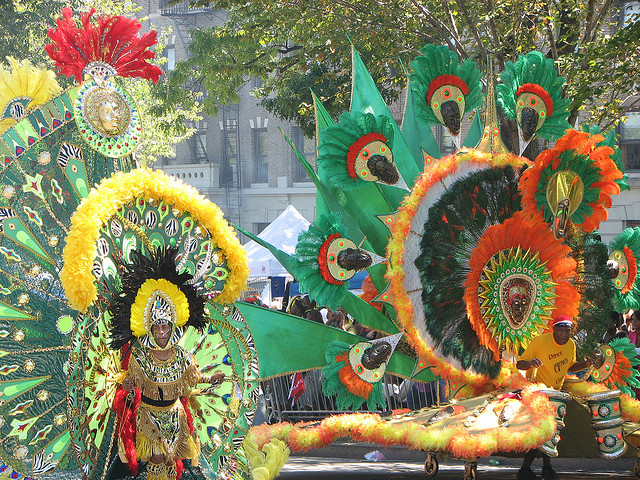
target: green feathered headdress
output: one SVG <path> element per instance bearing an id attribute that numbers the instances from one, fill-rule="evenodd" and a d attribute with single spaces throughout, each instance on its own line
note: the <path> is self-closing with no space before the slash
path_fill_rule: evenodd
<path id="1" fill-rule="evenodd" d="M 316 221 L 310 224 L 308 229 L 299 234 L 294 256 L 292 260 L 292 273 L 300 284 L 302 290 L 308 293 L 311 298 L 321 305 L 327 306 L 334 309 L 341 305 L 348 290 L 348 281 L 358 271 L 371 266 L 374 255 L 360 249 L 347 236 L 346 229 L 341 222 L 338 214 L 333 213 L 320 216 Z"/>
<path id="2" fill-rule="evenodd" d="M 553 60 L 545 58 L 541 52 L 533 51 L 525 55 L 520 55 L 516 63 L 508 62 L 500 76 L 500 82 L 496 87 L 498 103 L 508 118 L 517 120 L 523 140 L 530 141 L 536 134 L 542 138 L 554 140 L 562 136 L 571 127 L 567 120 L 569 113 L 567 109 L 570 101 L 561 97 L 564 78 L 559 76 L 555 70 Z"/>
<path id="3" fill-rule="evenodd" d="M 318 155 L 318 162 L 322 167 L 334 188 L 349 190 L 356 188 L 366 182 L 379 182 L 390 185 L 397 185 L 401 180 L 393 159 L 393 144 L 394 130 L 389 118 L 385 116 L 375 116 L 369 113 L 357 112 L 353 113 L 345 112 L 340 116 L 338 125 L 329 127 L 319 132 Z"/>
<path id="4" fill-rule="evenodd" d="M 634 388 L 640 388 L 640 382 L 636 368 L 640 363 L 640 359 L 637 358 L 635 347 L 627 338 L 619 338 L 598 347 L 601 355 L 604 360 L 599 368 L 594 369 L 591 373 L 589 380 L 594 383 L 601 383 L 612 389 L 618 389 L 624 393 L 629 395 L 635 398 Z"/>
<path id="5" fill-rule="evenodd" d="M 621 312 L 626 312 L 632 309 L 636 310 L 640 309 L 640 285 L 638 284 L 637 267 L 637 261 L 640 256 L 640 228 L 636 227 L 626 229 L 617 236 L 610 244 L 609 266 L 617 273 L 615 278 L 613 278 L 614 289 L 614 296 L 613 300 L 616 311 Z"/>
<path id="6" fill-rule="evenodd" d="M 368 410 L 372 411 L 378 408 L 387 408 L 383 393 L 381 381 L 384 373 L 384 368 L 368 370 L 362 364 L 352 365 L 352 358 L 360 358 L 368 346 L 370 346 L 370 342 L 361 342 L 354 345 L 338 341 L 333 341 L 326 347 L 325 356 L 328 365 L 322 369 L 324 377 L 322 388 L 324 394 L 329 397 L 335 395 L 337 408 L 341 410 L 358 410 L 366 400 Z"/>
<path id="7" fill-rule="evenodd" d="M 443 124 L 455 138 L 460 132 L 460 123 L 465 113 L 479 106 L 482 102 L 482 75 L 472 60 L 468 59 L 459 65 L 458 55 L 444 46 L 427 45 L 420 50 L 422 55 L 417 57 L 411 64 L 412 72 L 410 76 L 410 85 L 415 98 L 415 108 L 417 118 L 429 126 L 436 124 Z"/>

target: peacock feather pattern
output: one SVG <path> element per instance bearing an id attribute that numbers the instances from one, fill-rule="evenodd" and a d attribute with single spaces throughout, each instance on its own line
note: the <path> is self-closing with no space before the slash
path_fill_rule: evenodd
<path id="1" fill-rule="evenodd" d="M 72 105 L 78 87 L 74 87 L 34 109 L 1 136 L 0 150 L 3 161 L 0 177 L 2 186 L 0 255 L 0 283 L 3 297 L 1 310 L 3 362 L 1 368 L 4 372 L 0 387 L 4 401 L 0 407 L 3 441 L 0 447 L 1 460 L 19 475 L 37 477 L 58 469 L 78 468 L 69 421 L 78 412 L 69 408 L 66 387 L 70 372 L 74 368 L 73 339 L 86 320 L 67 304 L 59 276 L 63 263 L 62 253 L 72 214 L 88 193 L 91 186 L 115 172 L 130 169 L 134 164 L 132 157 L 108 158 L 87 147 L 76 127 Z"/>

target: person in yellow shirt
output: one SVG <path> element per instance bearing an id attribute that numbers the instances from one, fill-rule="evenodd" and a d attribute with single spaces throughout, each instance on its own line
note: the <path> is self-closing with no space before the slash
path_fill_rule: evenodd
<path id="1" fill-rule="evenodd" d="M 576 345 L 571 336 L 573 328 L 573 321 L 571 317 L 564 315 L 559 315 L 554 320 L 552 332 L 541 335 L 533 339 L 516 364 L 517 369 L 527 371 L 527 377 L 538 383 L 543 384 L 548 387 L 560 390 L 563 385 L 566 372 L 577 372 L 584 369 L 593 364 L 593 359 L 576 362 Z M 537 480 L 540 478 L 532 471 L 531 466 L 537 454 L 537 449 L 526 452 L 522 466 L 517 475 L 517 480 Z M 543 459 L 542 480 L 559 480 L 558 474 L 552 468 L 549 455 L 542 454 Z"/>

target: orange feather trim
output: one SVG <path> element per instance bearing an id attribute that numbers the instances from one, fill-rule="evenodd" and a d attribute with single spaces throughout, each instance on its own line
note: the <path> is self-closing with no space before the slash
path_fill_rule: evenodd
<path id="1" fill-rule="evenodd" d="M 470 323 L 478 336 L 481 344 L 493 352 L 495 361 L 499 361 L 501 353 L 498 345 L 487 328 L 480 310 L 480 300 L 478 296 L 478 286 L 483 270 L 492 257 L 500 251 L 518 247 L 525 252 L 537 253 L 540 263 L 546 263 L 547 270 L 551 273 L 552 281 L 556 283 L 555 290 L 556 294 L 554 316 L 561 314 L 573 317 L 577 316 L 580 299 L 579 293 L 568 280 L 575 276 L 576 262 L 570 257 L 571 249 L 555 238 L 546 223 L 531 223 L 523 215 L 516 213 L 512 218 L 508 219 L 502 224 L 492 226 L 484 233 L 471 255 L 469 263 L 470 272 L 462 286 L 465 288 L 464 298 Z M 551 328 L 549 323 L 546 327 Z"/>
<path id="2" fill-rule="evenodd" d="M 621 293 L 624 294 L 628 293 L 633 287 L 635 283 L 637 276 L 637 260 L 632 250 L 628 246 L 624 246 L 623 252 L 627 261 L 628 267 L 628 280 L 625 286 L 621 289 Z"/>
<path id="3" fill-rule="evenodd" d="M 616 361 L 611 375 L 606 380 L 604 383 L 612 389 L 618 388 L 616 384 L 626 384 L 626 378 L 630 377 L 635 372 L 628 358 L 621 352 L 616 352 Z"/>
<path id="4" fill-rule="evenodd" d="M 557 141 L 554 148 L 543 151 L 536 159 L 533 166 L 525 171 L 520 180 L 519 189 L 522 195 L 523 212 L 536 220 L 542 217 L 535 198 L 543 170 L 550 166 L 554 170 L 558 168 L 560 160 L 559 155 L 566 150 L 574 150 L 579 154 L 588 155 L 600 174 L 600 180 L 584 187 L 598 189 L 599 193 L 596 203 L 589 204 L 595 212 L 585 219 L 584 223 L 575 225 L 589 232 L 599 227 L 600 222 L 605 221 L 608 215 L 606 209 L 611 206 L 611 194 L 620 194 L 620 186 L 614 181 L 622 178 L 623 174 L 612 159 L 613 151 L 610 147 L 603 146 L 599 147 L 595 145 L 605 138 L 601 135 L 595 135 L 591 136 L 587 133 L 569 129 L 566 134 Z"/>
<path id="5" fill-rule="evenodd" d="M 425 425 L 415 420 L 402 422 L 396 421 L 385 421 L 378 414 L 359 413 L 331 416 L 318 423 L 301 423 L 294 425 L 283 423 L 271 425 L 265 424 L 251 428 L 251 432 L 260 448 L 274 438 L 282 439 L 294 452 L 307 451 L 313 448 L 322 448 L 341 438 L 348 437 L 355 441 L 372 442 L 384 445 L 401 445 L 411 448 L 427 451 L 449 452 L 460 458 L 474 458 L 490 455 L 498 451 L 507 452 L 523 452 L 537 447 L 552 437 L 555 431 L 556 424 L 553 410 L 547 398 L 534 387 L 529 387 L 522 391 L 522 407 L 532 419 L 532 423 L 523 428 L 504 427 L 472 432 L 462 425 L 447 425 L 440 423 Z"/>
<path id="6" fill-rule="evenodd" d="M 367 399 L 373 389 L 373 385 L 363 380 L 355 374 L 351 366 L 346 352 L 343 352 L 343 354 L 336 356 L 335 361 L 338 362 L 342 361 L 346 365 L 339 370 L 339 377 L 342 384 L 353 394 L 362 398 Z"/>

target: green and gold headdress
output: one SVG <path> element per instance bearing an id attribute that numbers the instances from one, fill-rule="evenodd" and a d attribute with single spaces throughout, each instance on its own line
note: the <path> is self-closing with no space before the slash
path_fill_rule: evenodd
<path id="1" fill-rule="evenodd" d="M 349 190 L 356 188 L 364 182 L 375 182 L 407 189 L 406 185 L 398 171 L 393 158 L 393 141 L 394 133 L 393 128 L 387 116 L 377 116 L 367 113 L 349 113 L 345 112 L 340 117 L 339 125 L 329 127 L 320 133 L 318 151 L 319 155 L 318 162 L 322 164 L 334 188 Z"/>
<path id="2" fill-rule="evenodd" d="M 411 63 L 412 73 L 410 77 L 412 91 L 415 97 L 415 106 L 417 118 L 429 125 L 441 124 L 445 126 L 460 147 L 460 124 L 465 113 L 479 106 L 482 102 L 482 86 L 481 79 L 482 75 L 472 60 L 467 59 L 460 65 L 457 53 L 451 51 L 445 46 L 427 45 L 421 49 L 421 54 Z"/>
<path id="3" fill-rule="evenodd" d="M 522 153 L 529 142 L 537 135 L 545 139 L 555 140 L 562 136 L 571 127 L 567 120 L 569 113 L 567 108 L 571 100 L 561 97 L 564 78 L 559 76 L 555 70 L 553 60 L 545 58 L 542 53 L 534 51 L 524 55 L 520 55 L 516 63 L 508 62 L 500 77 L 500 83 L 496 86 L 498 102 L 507 117 L 517 121 L 520 136 L 523 142 L 519 148 Z"/>

